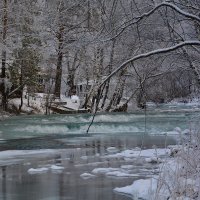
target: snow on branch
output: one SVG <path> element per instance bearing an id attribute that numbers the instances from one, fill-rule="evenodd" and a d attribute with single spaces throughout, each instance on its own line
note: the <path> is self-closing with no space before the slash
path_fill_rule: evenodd
<path id="1" fill-rule="evenodd" d="M 165 2 L 166 3 L 161 3 L 160 6 L 158 4 L 159 7 L 164 6 L 170 7 L 171 8 L 175 10 L 180 14 L 194 20 L 196 20 L 200 22 L 200 17 L 198 17 L 198 16 L 187 12 L 182 10 L 177 6 L 173 4 Z"/>
<path id="2" fill-rule="evenodd" d="M 149 12 L 145 13 L 140 16 L 135 17 L 130 20 L 129 20 L 121 25 L 116 29 L 121 29 L 118 33 L 111 38 L 104 40 L 104 42 L 107 41 L 112 40 L 119 36 L 120 35 L 130 26 L 138 23 L 145 18 L 149 17 L 151 15 L 160 8 L 163 7 L 169 7 L 177 12 L 182 15 L 190 19 L 196 20 L 196 21 L 200 22 L 200 17 L 196 15 L 192 14 L 182 10 L 177 6 L 171 3 L 166 2 L 162 2 L 164 3 L 159 4 L 151 10 Z M 133 21 L 134 20 L 136 21 Z M 134 22 L 131 22 L 132 21 Z"/>
<path id="3" fill-rule="evenodd" d="M 149 57 L 153 55 L 156 55 L 165 53 L 170 52 L 182 47 L 187 46 L 196 45 L 200 45 L 200 41 L 186 41 L 182 42 L 176 45 L 170 47 L 159 49 L 154 50 L 143 54 L 140 54 L 131 58 L 123 63 L 115 70 L 108 76 L 107 76 L 99 86 L 100 87 L 104 84 L 113 76 L 121 70 L 127 67 L 128 64 L 132 62 L 140 59 Z"/>

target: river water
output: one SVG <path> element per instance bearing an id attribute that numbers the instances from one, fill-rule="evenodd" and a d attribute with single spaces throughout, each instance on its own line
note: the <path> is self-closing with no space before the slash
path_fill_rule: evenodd
<path id="1" fill-rule="evenodd" d="M 114 188 L 129 185 L 135 180 L 140 178 L 144 178 L 156 173 L 156 165 L 144 163 L 142 159 L 128 159 L 112 157 L 113 152 L 108 151 L 110 147 L 114 147 L 116 151 L 120 152 L 129 149 L 140 147 L 147 149 L 154 147 L 158 148 L 162 148 L 170 144 L 175 144 L 179 141 L 177 136 L 181 130 L 190 129 L 192 123 L 200 114 L 198 106 L 171 105 L 165 106 L 152 107 L 146 112 L 98 114 L 95 118 L 94 122 L 90 129 L 89 134 L 85 134 L 89 124 L 93 117 L 89 114 L 67 115 L 35 116 L 26 116 L 14 117 L 0 122 L 0 200 L 65 200 L 69 199 L 80 200 L 100 200 L 104 199 L 113 200 L 127 200 L 132 198 L 112 192 Z M 98 174 L 93 177 L 85 178 L 80 176 L 84 173 L 90 173 L 96 168 L 119 168 L 124 165 L 127 166 L 134 165 L 129 173 L 137 175 L 133 177 L 125 177 L 105 176 L 105 174 Z M 46 172 L 36 173 L 28 173 L 29 168 L 46 168 Z M 52 166 L 62 166 L 62 170 L 53 170 Z"/>

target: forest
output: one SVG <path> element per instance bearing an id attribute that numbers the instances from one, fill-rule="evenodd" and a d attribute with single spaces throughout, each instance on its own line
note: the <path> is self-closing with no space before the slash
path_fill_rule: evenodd
<path id="1" fill-rule="evenodd" d="M 198 95 L 200 84 L 200 47 L 200 4 L 199 0 L 190 1 L 186 0 L 113 0 L 109 1 L 103 0 L 16 0 L 1 0 L 0 5 L 0 42 L 1 60 L 0 93 L 2 110 L 12 110 L 12 99 L 20 98 L 19 107 L 15 108 L 21 110 L 24 102 L 23 97 L 25 91 L 27 99 L 37 93 L 45 94 L 46 109 L 50 107 L 51 102 L 60 99 L 62 95 L 68 97 L 75 95 L 81 100 L 80 107 L 92 111 L 96 110 L 103 111 L 125 111 L 134 107 L 144 108 L 146 102 L 165 103 L 177 98 L 188 98 Z"/>

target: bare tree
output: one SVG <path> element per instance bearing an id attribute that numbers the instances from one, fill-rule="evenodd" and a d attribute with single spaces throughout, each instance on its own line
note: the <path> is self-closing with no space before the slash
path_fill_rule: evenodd
<path id="1" fill-rule="evenodd" d="M 194 39 L 194 35 L 192 31 L 193 37 L 189 38 L 188 30 L 182 24 L 188 24 L 188 19 L 194 23 L 189 23 L 190 28 L 195 28 L 194 24 L 199 24 L 200 20 L 199 16 L 182 9 L 173 3 L 163 2 L 164 3 L 150 5 L 147 12 L 141 13 L 137 16 L 132 17 L 131 19 L 127 20 L 117 27 L 115 27 L 108 33 L 113 35 L 114 32 L 118 32 L 115 35 L 108 39 L 103 41 L 107 41 L 115 39 L 119 40 L 123 35 L 127 35 L 128 29 L 131 29 L 133 27 L 143 26 L 142 23 L 153 18 L 153 17 L 158 15 L 165 16 L 165 22 L 161 25 L 169 30 L 167 37 L 168 41 L 160 41 L 160 43 L 154 40 L 155 38 L 150 39 L 150 34 L 147 38 L 154 43 L 147 47 L 147 40 L 142 42 L 143 36 L 141 36 L 148 33 L 143 31 L 142 35 L 140 29 L 138 34 L 139 38 L 140 48 L 141 49 L 138 55 L 132 57 L 124 62 L 107 77 L 100 85 L 101 88 L 105 83 L 110 81 L 110 79 L 120 71 L 122 71 L 128 67 L 130 63 L 134 63 L 139 60 L 147 60 L 147 58 L 153 59 L 158 56 L 165 55 L 168 57 L 170 52 L 174 52 L 174 62 L 177 58 L 177 56 L 182 48 L 183 52 L 183 55 L 188 63 L 191 70 L 193 71 L 198 83 L 199 71 L 197 67 L 192 60 L 190 55 L 193 51 L 193 55 L 199 55 L 197 48 L 200 44 L 198 38 Z M 149 20 L 149 27 L 152 26 Z M 181 68 L 180 64 L 178 64 L 177 67 Z M 197 49 L 195 54 L 193 49 Z M 172 54 L 169 59 L 173 59 Z M 161 65 L 162 66 L 166 65 L 166 62 Z M 142 70 L 142 66 L 137 66 Z M 165 36 L 168 32 L 164 32 Z M 143 52 L 147 49 L 145 54 Z M 173 20 L 167 20 L 171 18 Z M 182 31 L 179 31 L 181 27 Z M 181 25 L 179 24 L 181 20 Z M 166 74 L 168 73 L 166 69 Z M 150 49 L 153 47 L 153 50 Z M 146 22 L 145 26 L 147 26 Z M 159 38 L 162 39 L 162 37 Z"/>

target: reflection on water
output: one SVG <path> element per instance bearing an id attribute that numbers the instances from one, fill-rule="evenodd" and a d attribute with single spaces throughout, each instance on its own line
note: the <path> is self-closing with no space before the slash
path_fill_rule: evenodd
<path id="1" fill-rule="evenodd" d="M 112 193 L 112 188 L 118 185 L 122 186 L 121 181 L 116 180 L 112 179 L 102 180 L 105 178 L 98 178 L 92 179 L 85 181 L 79 177 L 79 171 L 73 170 L 73 174 L 64 174 L 66 173 L 58 174 L 48 174 L 27 176 L 25 174 L 20 177 L 12 177 L 12 180 L 8 180 L 2 179 L 2 189 L 0 197 L 3 200 L 28 200 L 26 199 L 33 200 L 65 200 L 70 199 L 79 200 L 85 199 L 92 200 L 96 199 L 98 200 L 107 199 L 116 200 L 114 199 L 122 200 L 129 199 L 124 197 L 116 195 L 115 193 Z M 127 181 L 123 183 L 128 183 L 132 181 Z"/>

